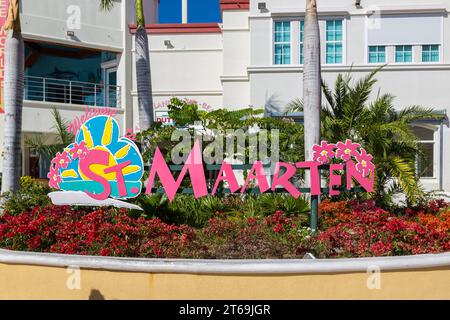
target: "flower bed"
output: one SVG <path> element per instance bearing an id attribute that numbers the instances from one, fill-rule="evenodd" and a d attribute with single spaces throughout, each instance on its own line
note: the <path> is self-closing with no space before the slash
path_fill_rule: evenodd
<path id="1" fill-rule="evenodd" d="M 245 215 L 227 215 L 216 212 L 203 228 L 195 228 L 184 225 L 168 224 L 157 218 L 149 219 L 131 217 L 126 210 L 104 209 L 89 211 L 67 207 L 48 206 L 41 208 L 37 207 L 17 215 L 6 214 L 0 218 L 0 247 L 13 250 L 89 255 L 141 257 L 192 258 L 226 259 L 237 258 L 249 259 L 270 258 L 300 258 L 308 251 L 321 258 L 403 255 L 450 251 L 450 211 L 444 202 L 433 202 L 422 208 L 410 209 L 396 214 L 377 208 L 371 203 L 358 204 L 349 202 L 332 202 L 324 201 L 321 205 L 321 232 L 311 237 L 304 217 L 288 216 L 280 210 L 267 217 L 245 217 Z"/>

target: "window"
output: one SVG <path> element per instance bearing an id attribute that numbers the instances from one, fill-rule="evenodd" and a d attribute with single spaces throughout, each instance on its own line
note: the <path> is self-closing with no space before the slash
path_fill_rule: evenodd
<path id="1" fill-rule="evenodd" d="M 435 158 L 434 149 L 434 131 L 430 129 L 422 127 L 412 127 L 412 130 L 417 137 L 422 147 L 423 156 L 417 156 L 416 163 L 416 170 L 419 177 L 424 178 L 430 178 L 434 177 L 434 156 Z"/>
<path id="2" fill-rule="evenodd" d="M 304 21 L 300 21 L 300 64 L 304 64 Z"/>
<path id="3" fill-rule="evenodd" d="M 326 64 L 343 64 L 343 20 L 327 20 L 326 23 Z"/>
<path id="4" fill-rule="evenodd" d="M 412 46 L 410 45 L 400 45 L 396 47 L 395 62 L 398 63 L 411 63 L 412 61 Z"/>
<path id="5" fill-rule="evenodd" d="M 369 46 L 369 60 L 368 58 L 369 63 L 385 63 L 386 61 L 386 47 L 384 46 Z"/>
<path id="6" fill-rule="evenodd" d="M 423 45 L 422 48 L 422 62 L 439 62 L 439 45 Z"/>
<path id="7" fill-rule="evenodd" d="M 291 21 L 283 21 L 281 22 L 275 22 L 274 35 L 274 63 L 279 65 L 284 64 L 291 64 Z"/>

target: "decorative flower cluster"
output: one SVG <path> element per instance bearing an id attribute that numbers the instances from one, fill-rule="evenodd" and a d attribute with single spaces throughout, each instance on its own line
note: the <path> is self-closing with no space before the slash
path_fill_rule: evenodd
<path id="1" fill-rule="evenodd" d="M 59 169 L 66 169 L 71 162 L 78 159 L 84 159 L 89 151 L 84 141 L 79 144 L 74 143 L 71 149 L 63 151 L 62 153 L 58 152 L 55 158 L 52 159 L 51 163 L 50 170 L 47 176 L 49 179 L 49 186 L 53 188 L 59 188 L 59 184 L 63 181 L 59 173 Z"/>
<path id="2" fill-rule="evenodd" d="M 127 128 L 127 131 L 125 135 L 125 139 L 126 138 L 132 141 L 136 141 L 136 133 L 133 132 L 133 129 L 129 128 L 128 130 Z"/>
<path id="3" fill-rule="evenodd" d="M 322 141 L 320 145 L 313 145 L 313 160 L 318 162 L 322 164 L 329 164 L 331 159 L 339 159 L 345 161 L 351 161 L 353 156 L 357 161 L 356 170 L 364 176 L 368 176 L 370 173 L 374 171 L 375 167 L 372 161 L 373 157 L 363 148 L 358 143 L 354 143 L 348 139 L 344 142 L 346 143 L 340 142 L 336 144 L 331 144 L 326 141 Z"/>

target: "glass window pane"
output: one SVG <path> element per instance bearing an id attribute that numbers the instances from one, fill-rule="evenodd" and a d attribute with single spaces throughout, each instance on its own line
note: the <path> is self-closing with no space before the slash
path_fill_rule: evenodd
<path id="1" fill-rule="evenodd" d="M 331 64 L 335 62 L 334 61 L 333 56 L 332 56 L 328 54 L 327 54 L 326 58 L 326 62 L 327 64 Z"/>
<path id="2" fill-rule="evenodd" d="M 281 64 L 281 57 L 283 56 L 279 55 L 275 55 L 275 64 Z"/>
<path id="3" fill-rule="evenodd" d="M 434 175 L 433 169 L 434 165 L 433 166 L 434 158 L 434 144 L 430 143 L 425 143 L 423 144 L 422 145 L 422 149 L 424 153 L 424 157 L 418 157 L 417 164 L 418 175 L 421 177 L 433 177 Z"/>
<path id="4" fill-rule="evenodd" d="M 276 22 L 275 25 L 275 32 L 280 32 L 282 29 L 282 24 L 280 22 Z"/>
<path id="5" fill-rule="evenodd" d="M 328 20 L 326 24 L 326 30 L 329 31 L 333 31 L 335 30 L 334 25 L 334 21 L 332 20 Z"/>
<path id="6" fill-rule="evenodd" d="M 423 141 L 434 141 L 434 131 L 426 128 L 415 126 L 411 129 L 418 140 Z"/>
<path id="7" fill-rule="evenodd" d="M 432 54 L 431 61 L 434 62 L 438 62 L 439 60 L 439 52 L 433 52 Z"/>
<path id="8" fill-rule="evenodd" d="M 404 62 L 412 62 L 412 53 L 410 52 L 405 52 L 404 57 Z"/>
<path id="9" fill-rule="evenodd" d="M 334 32 L 327 32 L 326 37 L 326 41 L 333 41 L 335 40 L 335 36 Z"/>

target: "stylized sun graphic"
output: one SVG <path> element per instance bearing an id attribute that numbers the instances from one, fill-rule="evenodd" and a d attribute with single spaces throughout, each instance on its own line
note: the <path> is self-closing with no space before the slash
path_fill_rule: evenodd
<path id="1" fill-rule="evenodd" d="M 59 176 L 63 179 L 58 186 L 61 190 L 70 191 L 88 191 L 93 194 L 99 194 L 103 192 L 105 188 L 101 181 L 107 181 L 110 186 L 110 197 L 123 199 L 135 197 L 139 194 L 142 186 L 141 180 L 143 173 L 143 161 L 137 146 L 130 139 L 123 137 L 119 138 L 119 126 L 116 120 L 109 116 L 99 116 L 92 118 L 82 125 L 75 139 L 75 143 L 68 146 L 64 151 L 60 158 L 55 159 L 53 170 L 58 169 Z M 120 173 L 125 183 L 126 191 L 126 195 L 120 193 L 119 178 L 117 172 L 108 170 L 118 165 L 122 165 Z M 58 166 L 57 161 L 64 157 L 69 158 L 69 162 L 66 167 Z M 91 154 L 102 154 L 107 161 L 96 161 L 97 159 L 88 155 Z"/>

